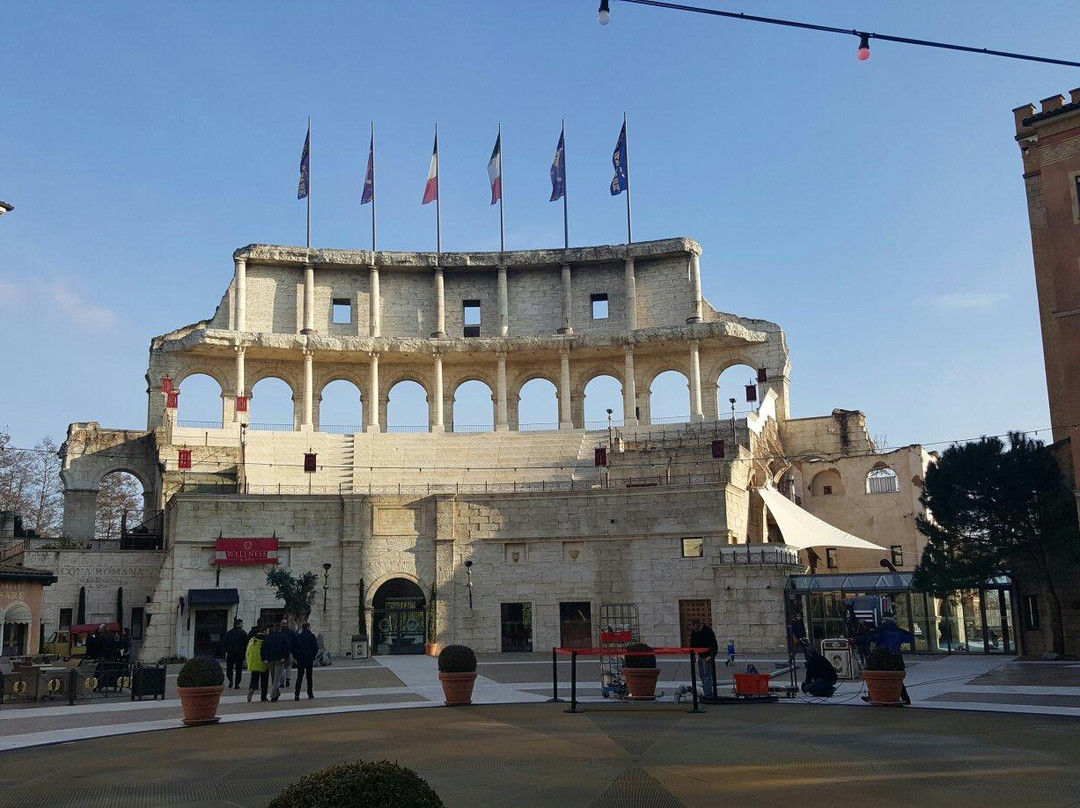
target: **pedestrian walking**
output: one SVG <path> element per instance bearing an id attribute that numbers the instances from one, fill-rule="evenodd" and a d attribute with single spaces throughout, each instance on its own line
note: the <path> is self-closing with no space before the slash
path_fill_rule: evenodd
<path id="1" fill-rule="evenodd" d="M 244 663 L 249 640 L 247 633 L 243 628 L 243 620 L 236 618 L 232 629 L 225 635 L 224 642 L 226 661 L 226 669 L 228 686 L 234 689 L 239 689 L 242 683 Z"/>
<path id="2" fill-rule="evenodd" d="M 807 635 L 806 627 L 800 614 L 796 613 L 791 622 L 790 627 L 791 646 L 793 651 L 805 652 L 810 644 Z"/>
<path id="3" fill-rule="evenodd" d="M 291 683 L 291 675 L 292 661 L 294 657 L 293 648 L 297 633 L 290 628 L 287 619 L 283 619 L 280 624 L 282 633 L 286 636 L 288 645 L 288 651 L 284 660 L 283 673 L 283 681 L 284 687 L 289 687 Z"/>
<path id="4" fill-rule="evenodd" d="M 257 689 L 261 691 L 261 702 L 268 701 L 268 665 L 263 658 L 262 651 L 266 636 L 265 632 L 259 631 L 248 642 L 246 650 L 246 657 L 247 667 L 250 673 L 250 680 L 247 698 L 248 703 L 252 701 L 253 696 Z"/>
<path id="5" fill-rule="evenodd" d="M 691 623 L 691 631 L 689 639 L 690 647 L 709 649 L 704 653 L 700 654 L 698 658 L 698 665 L 703 694 L 709 696 L 715 696 L 714 661 L 718 651 L 718 643 L 714 631 L 700 619 L 694 619 Z"/>
<path id="6" fill-rule="evenodd" d="M 314 662 L 320 651 L 318 640 L 310 629 L 310 624 L 306 622 L 302 624 L 302 630 L 297 634 L 293 642 L 293 655 L 296 661 L 297 669 L 297 680 L 295 686 L 295 700 L 299 700 L 302 685 L 306 675 L 307 685 L 307 694 L 309 699 L 314 699 L 312 676 Z"/>
<path id="7" fill-rule="evenodd" d="M 270 632 L 262 644 L 261 657 L 268 665 L 268 672 L 270 680 L 270 701 L 275 702 L 279 699 L 281 687 L 284 680 L 284 666 L 290 651 L 290 644 L 288 636 L 281 630 L 280 626 L 272 626 Z"/>

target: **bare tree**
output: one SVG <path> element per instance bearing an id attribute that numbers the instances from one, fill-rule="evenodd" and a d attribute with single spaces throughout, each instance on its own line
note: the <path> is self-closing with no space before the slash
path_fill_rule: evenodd
<path id="1" fill-rule="evenodd" d="M 117 539 L 120 535 L 122 517 L 126 510 L 130 523 L 140 522 L 143 508 L 142 488 L 137 479 L 125 472 L 116 472 L 105 475 L 101 481 L 98 494 L 95 521 L 95 539 Z"/>
<path id="2" fill-rule="evenodd" d="M 55 442 L 49 437 L 45 437 L 35 445 L 33 453 L 29 453 L 28 463 L 32 484 L 33 499 L 23 513 L 23 523 L 25 528 L 43 537 L 59 535 L 62 520 L 63 500 L 63 488 L 60 476 L 61 462 Z"/>
<path id="3" fill-rule="evenodd" d="M 30 459 L 27 453 L 11 446 L 10 431 L 5 427 L 0 430 L 0 510 L 13 511 L 20 516 L 24 515 L 33 499 L 32 490 L 32 475 L 28 464 Z"/>

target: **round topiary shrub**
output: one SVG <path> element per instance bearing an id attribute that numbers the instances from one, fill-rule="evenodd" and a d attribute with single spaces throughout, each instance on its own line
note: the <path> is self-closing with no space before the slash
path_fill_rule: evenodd
<path id="1" fill-rule="evenodd" d="M 449 645 L 441 650 L 438 659 L 438 671 L 444 673 L 463 673 L 474 672 L 478 669 L 476 657 L 472 649 L 463 645 Z"/>
<path id="2" fill-rule="evenodd" d="M 190 687 L 214 687 L 223 685 L 225 676 L 221 665 L 215 658 L 208 656 L 200 656 L 187 661 L 180 670 L 177 680 L 177 687 L 185 688 Z"/>
<path id="3" fill-rule="evenodd" d="M 905 670 L 905 666 L 902 654 L 896 651 L 880 646 L 873 649 L 868 656 L 865 670 L 874 671 L 900 671 Z"/>
<path id="4" fill-rule="evenodd" d="M 286 788 L 269 804 L 269 808 L 443 808 L 444 804 L 434 790 L 412 770 L 384 760 L 376 762 L 363 762 L 335 765 L 308 775 Z"/>
<path id="5" fill-rule="evenodd" d="M 657 665 L 655 655 L 629 655 L 623 658 L 624 667 L 635 668 L 655 668 Z M 647 644 L 638 642 L 628 644 L 626 651 L 653 651 L 652 647 Z"/>

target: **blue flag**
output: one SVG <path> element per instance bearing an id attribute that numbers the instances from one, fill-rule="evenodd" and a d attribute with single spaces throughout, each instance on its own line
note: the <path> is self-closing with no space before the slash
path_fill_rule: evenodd
<path id="1" fill-rule="evenodd" d="M 374 141 L 372 135 L 367 166 L 366 176 L 362 194 L 361 205 L 369 203 L 373 201 L 375 192 L 374 185 L 375 180 L 374 169 Z"/>
<path id="2" fill-rule="evenodd" d="M 626 125 L 624 121 L 613 155 L 612 160 L 615 173 L 610 188 L 611 195 L 617 195 L 628 189 L 628 173 L 627 166 L 628 162 L 626 136 Z"/>
<path id="3" fill-rule="evenodd" d="M 552 193 L 549 201 L 556 201 L 565 196 L 566 190 L 565 157 L 565 133 L 561 132 L 553 162 L 550 169 L 550 177 L 552 185 Z"/>
<path id="4" fill-rule="evenodd" d="M 300 174 L 297 195 L 297 199 L 303 199 L 308 197 L 309 193 L 310 180 L 309 159 L 310 135 L 310 128 L 309 128 L 303 149 L 300 165 Z"/>

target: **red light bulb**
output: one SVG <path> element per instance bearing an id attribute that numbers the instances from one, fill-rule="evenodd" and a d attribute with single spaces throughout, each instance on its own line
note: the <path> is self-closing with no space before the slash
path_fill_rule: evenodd
<path id="1" fill-rule="evenodd" d="M 870 57 L 869 35 L 864 33 L 860 34 L 860 41 L 857 53 L 857 58 L 861 61 L 867 61 Z"/>
<path id="2" fill-rule="evenodd" d="M 867 47 L 863 48 L 859 48 L 857 54 L 857 58 L 861 61 L 867 61 L 870 57 L 870 49 Z"/>

